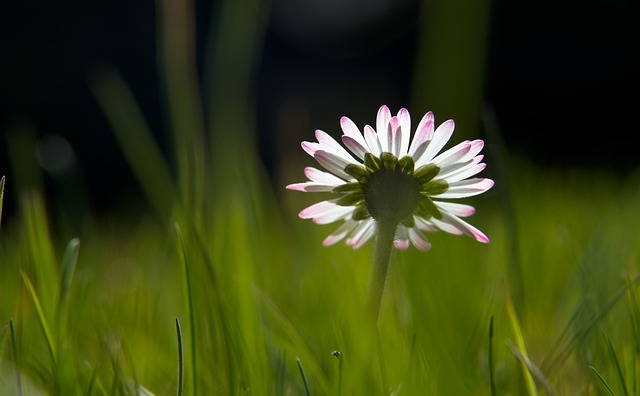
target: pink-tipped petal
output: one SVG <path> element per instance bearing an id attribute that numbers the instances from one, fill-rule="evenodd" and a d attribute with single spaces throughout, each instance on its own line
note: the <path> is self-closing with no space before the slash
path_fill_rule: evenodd
<path id="1" fill-rule="evenodd" d="M 371 237 L 375 232 L 375 221 L 371 220 L 365 220 L 360 222 L 355 228 L 349 237 L 346 241 L 346 244 L 354 249 L 358 249 L 366 243 Z"/>
<path id="2" fill-rule="evenodd" d="M 399 151 L 398 158 L 402 158 L 408 154 L 408 149 L 410 140 L 411 132 L 411 121 L 410 114 L 407 109 L 403 108 L 398 112 L 397 117 L 400 123 L 400 128 L 401 142 L 398 149 Z"/>
<path id="3" fill-rule="evenodd" d="M 466 161 L 470 160 L 480 153 L 480 152 L 484 147 L 484 141 L 480 139 L 477 139 L 470 142 L 471 146 L 471 148 L 467 155 L 462 161 Z"/>
<path id="4" fill-rule="evenodd" d="M 421 157 L 427 147 L 428 143 L 432 138 L 434 130 L 433 118 L 424 123 L 421 123 L 418 128 L 409 148 L 408 154 L 413 157 L 414 161 Z"/>
<path id="5" fill-rule="evenodd" d="M 427 251 L 431 249 L 431 244 L 425 235 L 416 227 L 411 227 L 413 228 L 408 229 L 408 235 L 411 242 L 416 248 L 422 251 Z"/>
<path id="6" fill-rule="evenodd" d="M 391 118 L 391 114 L 389 108 L 384 104 L 379 110 L 377 115 L 376 122 L 376 130 L 381 146 L 381 151 L 389 152 L 388 141 L 387 136 L 388 132 L 388 128 L 389 122 Z"/>
<path id="7" fill-rule="evenodd" d="M 343 158 L 332 153 L 320 150 L 317 150 L 314 156 L 317 162 L 327 170 L 335 175 L 344 179 L 345 180 L 349 180 L 353 178 L 344 171 L 344 170 L 347 165 L 351 163 Z"/>
<path id="8" fill-rule="evenodd" d="M 469 236 L 479 242 L 484 243 L 488 243 L 489 239 L 484 233 L 475 227 L 463 220 L 455 216 L 445 212 L 443 214 L 443 222 L 445 222 L 453 225 L 459 229 L 465 234 Z"/>
<path id="9" fill-rule="evenodd" d="M 438 127 L 434 132 L 432 139 L 424 152 L 416 162 L 416 167 L 419 167 L 430 162 L 437 153 L 444 147 L 451 137 L 455 128 L 455 124 L 453 120 L 447 120 Z"/>
<path id="10" fill-rule="evenodd" d="M 312 219 L 318 216 L 320 216 L 333 211 L 340 206 L 330 201 L 322 201 L 308 207 L 304 209 L 299 213 L 299 217 L 303 219 Z"/>
<path id="11" fill-rule="evenodd" d="M 342 139 L 342 140 L 345 145 L 350 150 L 359 158 L 364 161 L 364 156 L 369 150 L 356 141 L 356 140 L 349 136 L 343 134 Z"/>
<path id="12" fill-rule="evenodd" d="M 345 184 L 343 180 L 327 172 L 324 172 L 313 167 L 305 167 L 304 172 L 308 179 L 312 181 L 324 184 L 337 186 L 338 185 Z"/>
<path id="13" fill-rule="evenodd" d="M 477 164 L 472 163 L 470 164 L 459 164 L 463 166 L 455 167 L 450 167 L 446 169 L 442 169 L 440 173 L 438 174 L 438 178 L 442 178 L 447 180 L 450 183 L 459 181 L 475 175 L 485 169 L 486 165 L 485 163 L 481 163 Z"/>
<path id="14" fill-rule="evenodd" d="M 460 143 L 435 157 L 430 162 L 435 164 L 442 169 L 447 166 L 458 162 L 462 160 L 468 153 L 471 149 L 471 145 L 469 141 L 465 141 Z"/>
<path id="15" fill-rule="evenodd" d="M 357 142 L 362 146 L 367 147 L 367 145 L 364 139 L 363 135 L 360 130 L 352 120 L 345 116 L 343 116 L 340 121 L 341 127 L 345 135 L 348 136 Z"/>
<path id="16" fill-rule="evenodd" d="M 299 183 L 291 184 L 286 186 L 287 189 L 305 192 L 332 192 L 336 186 L 331 185 L 321 184 L 313 182 L 305 182 L 303 183 Z"/>
<path id="17" fill-rule="evenodd" d="M 306 153 L 313 157 L 316 151 L 320 149 L 320 145 L 318 143 L 303 141 L 301 144 L 301 146 Z"/>
<path id="18" fill-rule="evenodd" d="M 389 146 L 388 147 L 389 151 L 393 154 L 398 158 L 399 156 L 401 143 L 402 139 L 402 135 L 400 122 L 398 118 L 394 116 L 391 119 L 389 123 L 388 136 L 388 142 Z"/>
<path id="19" fill-rule="evenodd" d="M 493 180 L 484 178 L 473 178 L 471 179 L 461 180 L 449 184 L 449 187 L 447 191 L 437 196 L 439 198 L 452 199 L 470 197 L 483 193 L 490 189 L 494 184 Z"/>
<path id="20" fill-rule="evenodd" d="M 463 230 L 460 229 L 454 225 L 446 221 L 441 220 L 433 218 L 431 220 L 436 227 L 441 230 L 448 233 L 455 235 L 462 235 L 464 234 Z"/>
<path id="21" fill-rule="evenodd" d="M 329 246 L 335 244 L 341 240 L 350 232 L 357 226 L 357 222 L 351 219 L 347 219 L 341 226 L 328 236 L 324 239 L 323 244 L 325 246 Z"/>
<path id="22" fill-rule="evenodd" d="M 336 140 L 325 132 L 321 130 L 316 130 L 316 136 L 321 147 L 320 149 L 334 154 L 338 156 L 342 157 L 347 161 L 351 162 L 355 162 L 355 159 L 345 150 L 343 146 L 339 144 Z"/>
<path id="23" fill-rule="evenodd" d="M 475 214 L 476 210 L 473 206 L 469 205 L 451 202 L 433 201 L 436 206 L 440 209 L 448 212 L 456 216 L 461 217 L 467 217 Z"/>
<path id="24" fill-rule="evenodd" d="M 377 134 L 375 130 L 370 126 L 366 125 L 364 129 L 364 136 L 367 144 L 370 149 L 372 154 L 376 156 L 380 155 L 382 151 L 380 142 Z"/>

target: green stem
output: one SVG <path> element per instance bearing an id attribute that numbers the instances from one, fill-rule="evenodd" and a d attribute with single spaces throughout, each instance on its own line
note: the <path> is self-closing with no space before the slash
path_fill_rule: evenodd
<path id="1" fill-rule="evenodd" d="M 377 325 L 378 316 L 379 312 L 392 250 L 397 224 L 393 223 L 378 222 L 377 227 L 374 258 L 370 279 L 368 292 L 365 304 L 365 312 L 374 325 Z"/>

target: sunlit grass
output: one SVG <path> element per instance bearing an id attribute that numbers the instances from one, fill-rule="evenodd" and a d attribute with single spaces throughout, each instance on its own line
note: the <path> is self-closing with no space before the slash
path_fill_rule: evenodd
<path id="1" fill-rule="evenodd" d="M 134 219 L 121 218 L 84 240 L 59 241 L 39 193 L 32 191 L 20 199 L 21 213 L 1 228 L 0 314 L 5 324 L 0 339 L 0 379 L 9 393 L 82 394 L 132 394 L 143 388 L 156 394 L 239 394 L 307 394 L 360 394 L 461 394 L 490 394 L 493 380 L 498 394 L 567 394 L 637 394 L 638 312 L 637 286 L 639 237 L 633 227 L 640 221 L 638 180 L 580 171 L 539 171 L 523 162 L 512 161 L 511 182 L 514 213 L 505 214 L 491 194 L 473 202 L 479 209 L 475 219 L 493 240 L 485 246 L 466 238 L 432 233 L 433 251 L 396 253 L 393 258 L 380 316 L 380 353 L 364 324 L 362 313 L 372 252 L 369 244 L 357 252 L 341 245 L 323 249 L 320 242 L 331 227 L 319 227 L 296 218 L 296 212 L 306 204 L 304 198 L 259 184 L 228 202 L 216 202 L 213 216 L 198 227 L 189 224 L 161 227 L 151 214 Z M 514 291 L 508 280 L 510 252 L 507 242 L 514 232 L 523 279 L 522 300 L 507 299 L 502 287 Z M 506 228 L 505 215 L 514 216 L 517 231 Z M 491 317 L 493 321 L 492 351 L 488 350 Z M 489 353 L 495 367 L 490 378 Z M 339 350 L 341 360 L 331 354 Z"/>

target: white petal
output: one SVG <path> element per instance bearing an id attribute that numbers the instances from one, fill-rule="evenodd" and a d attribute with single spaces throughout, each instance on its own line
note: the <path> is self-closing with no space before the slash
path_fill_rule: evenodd
<path id="1" fill-rule="evenodd" d="M 346 180 L 352 179 L 353 178 L 344 171 L 344 170 L 347 165 L 351 163 L 343 158 L 329 152 L 320 150 L 315 153 L 314 157 L 318 163 L 331 173 Z"/>
<path id="2" fill-rule="evenodd" d="M 367 145 L 360 130 L 352 120 L 345 116 L 343 116 L 340 121 L 341 127 L 345 135 L 348 136 L 357 142 L 362 146 L 367 147 Z"/>
<path id="3" fill-rule="evenodd" d="M 431 248 L 431 244 L 425 235 L 417 227 L 413 227 L 408 229 L 408 235 L 410 240 L 414 246 L 418 249 L 422 251 L 427 251 Z"/>
<path id="4" fill-rule="evenodd" d="M 299 213 L 299 217 L 305 219 L 313 218 L 313 222 L 317 224 L 327 224 L 332 223 L 338 220 L 350 217 L 355 207 L 351 206 L 341 206 L 329 201 L 322 201 L 305 209 Z"/>
<path id="5" fill-rule="evenodd" d="M 381 147 L 381 151 L 389 152 L 388 140 L 387 138 L 389 122 L 391 118 L 391 114 L 389 108 L 384 104 L 379 110 L 377 115 L 376 122 L 376 130 Z"/>
<path id="6" fill-rule="evenodd" d="M 303 183 L 297 183 L 286 185 L 286 189 L 299 191 L 306 192 L 332 192 L 336 186 L 330 185 L 322 184 L 314 182 L 305 182 Z"/>
<path id="7" fill-rule="evenodd" d="M 369 150 L 357 141 L 351 137 L 346 135 L 342 135 L 342 140 L 345 146 L 351 150 L 356 156 L 362 160 L 364 160 L 364 156 Z"/>
<path id="8" fill-rule="evenodd" d="M 382 151 L 379 139 L 377 134 L 375 130 L 370 126 L 366 125 L 364 129 L 364 136 L 370 150 L 373 155 L 378 156 L 380 155 Z"/>
<path id="9" fill-rule="evenodd" d="M 398 158 L 402 158 L 408 154 L 408 149 L 411 133 L 411 120 L 409 112 L 403 107 L 398 113 L 397 117 L 400 122 L 401 138 L 401 142 L 399 148 L 399 153 Z"/>
<path id="10" fill-rule="evenodd" d="M 433 218 L 431 220 L 435 226 L 439 228 L 441 230 L 454 235 L 462 235 L 465 233 L 457 227 L 456 226 L 444 221 Z"/>
<path id="11" fill-rule="evenodd" d="M 326 151 L 337 155 L 352 163 L 357 161 L 344 149 L 344 147 L 338 143 L 335 139 L 325 132 L 321 130 L 316 130 L 316 136 L 321 147 L 320 150 Z"/>
<path id="12" fill-rule="evenodd" d="M 375 221 L 371 219 L 360 221 L 346 241 L 346 244 L 354 249 L 358 249 L 368 241 L 375 232 Z"/>
<path id="13" fill-rule="evenodd" d="M 330 173 L 319 170 L 313 167 L 305 167 L 304 172 L 308 179 L 312 181 L 324 184 L 337 186 L 338 185 L 344 184 L 344 181 Z"/>
<path id="14" fill-rule="evenodd" d="M 323 246 L 329 246 L 335 244 L 341 240 L 350 232 L 355 228 L 358 222 L 351 219 L 347 219 L 341 226 L 328 236 L 327 236 L 323 242 Z"/>
<path id="15" fill-rule="evenodd" d="M 389 142 L 389 150 L 396 158 L 400 158 L 400 149 L 402 138 L 402 132 L 400 122 L 398 118 L 394 116 L 391 119 L 389 125 L 389 136 L 388 134 Z"/>
<path id="16" fill-rule="evenodd" d="M 432 140 L 429 143 L 424 153 L 415 161 L 416 165 L 416 168 L 429 163 L 438 152 L 446 145 L 453 133 L 455 126 L 454 120 L 447 120 L 438 127 L 434 132 Z"/>
<path id="17" fill-rule="evenodd" d="M 438 167 L 443 168 L 450 165 L 458 162 L 465 158 L 471 149 L 471 145 L 469 141 L 465 141 L 460 143 L 437 156 L 429 162 L 436 164 Z"/>
<path id="18" fill-rule="evenodd" d="M 474 207 L 470 205 L 463 204 L 451 202 L 433 201 L 436 206 L 440 209 L 448 212 L 456 216 L 463 217 L 467 217 L 473 215 L 476 211 Z"/>
<path id="19" fill-rule="evenodd" d="M 438 178 L 442 178 L 447 180 L 450 183 L 459 181 L 475 175 L 477 174 L 486 168 L 486 163 L 475 164 L 464 164 L 464 166 L 457 168 L 459 169 L 452 168 L 445 173 L 441 171 L 438 175 Z"/>
<path id="20" fill-rule="evenodd" d="M 418 216 L 413 215 L 416 225 L 420 230 L 430 232 L 435 232 L 438 230 L 437 229 L 434 224 L 430 221 Z"/>
<path id="21" fill-rule="evenodd" d="M 489 243 L 489 238 L 483 233 L 480 230 L 461 219 L 457 217 L 446 212 L 443 212 L 443 221 L 452 225 L 459 229 L 467 235 L 479 242 L 484 243 Z"/>
<path id="22" fill-rule="evenodd" d="M 425 151 L 429 141 L 433 138 L 434 129 L 433 116 L 431 119 L 421 123 L 418 127 L 415 135 L 411 143 L 408 153 L 410 155 L 413 157 L 414 161 L 421 157 L 424 152 Z M 429 113 L 423 117 L 423 122 L 427 117 Z"/>
<path id="23" fill-rule="evenodd" d="M 396 232 L 395 238 L 393 242 L 394 247 L 398 250 L 402 251 L 407 250 L 410 245 L 409 242 L 409 238 L 407 230 L 407 227 L 403 226 L 399 226 Z"/>
<path id="24" fill-rule="evenodd" d="M 461 198 L 474 196 L 483 193 L 491 188 L 494 184 L 493 180 L 482 178 L 475 178 L 471 179 L 461 180 L 449 184 L 449 189 L 443 193 L 436 196 L 439 198 Z"/>

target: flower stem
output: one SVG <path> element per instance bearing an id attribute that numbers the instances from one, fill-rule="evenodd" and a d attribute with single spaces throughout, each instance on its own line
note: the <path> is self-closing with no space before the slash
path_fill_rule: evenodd
<path id="1" fill-rule="evenodd" d="M 379 312 L 392 250 L 397 224 L 390 222 L 378 222 L 377 227 L 375 249 L 373 265 L 371 271 L 369 286 L 365 304 L 365 313 L 375 326 L 377 323 Z"/>

